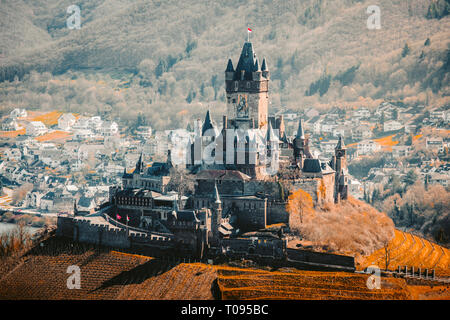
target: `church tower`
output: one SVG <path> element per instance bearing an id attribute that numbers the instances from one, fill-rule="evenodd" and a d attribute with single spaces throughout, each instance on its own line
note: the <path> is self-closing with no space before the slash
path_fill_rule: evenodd
<path id="1" fill-rule="evenodd" d="M 268 106 L 269 102 L 268 91 L 268 86 L 270 78 L 270 72 L 269 72 L 266 59 L 264 58 L 261 65 L 255 53 L 251 42 L 245 42 L 236 68 L 233 67 L 232 59 L 229 59 L 225 73 L 228 127 L 246 129 L 265 127 L 268 121 Z"/>
<path id="2" fill-rule="evenodd" d="M 219 236 L 219 228 L 222 222 L 222 202 L 221 202 L 216 182 L 215 184 L 214 196 L 213 201 L 214 199 L 212 214 L 211 229 L 213 242 L 218 241 L 220 237 Z"/>
<path id="3" fill-rule="evenodd" d="M 348 171 L 346 163 L 346 148 L 342 137 L 341 135 L 335 149 L 334 163 L 335 161 L 334 168 L 335 172 L 336 170 L 335 183 L 335 202 L 339 202 L 342 199 L 347 199 L 348 195 Z"/>

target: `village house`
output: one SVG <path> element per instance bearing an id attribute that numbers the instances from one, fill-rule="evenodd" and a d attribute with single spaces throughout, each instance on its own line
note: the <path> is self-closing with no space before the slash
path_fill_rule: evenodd
<path id="1" fill-rule="evenodd" d="M 356 118 L 370 118 L 371 114 L 370 110 L 366 108 L 360 108 L 353 112 L 353 117 Z"/>
<path id="2" fill-rule="evenodd" d="M 395 131 L 399 130 L 403 128 L 403 124 L 398 121 L 394 120 L 389 120 L 391 121 L 386 121 L 383 126 L 383 130 L 384 132 Z"/>
<path id="3" fill-rule="evenodd" d="M 116 135 L 119 131 L 119 128 L 117 123 L 113 121 L 105 121 L 101 124 L 100 129 L 100 134 L 105 137 L 110 136 Z"/>
<path id="4" fill-rule="evenodd" d="M 69 131 L 76 122 L 76 120 L 75 116 L 71 113 L 65 113 L 58 118 L 58 128 L 64 131 Z"/>
<path id="5" fill-rule="evenodd" d="M 392 155 L 394 158 L 407 157 L 409 154 L 411 149 L 412 148 L 408 146 L 404 146 L 400 145 L 401 146 L 393 146 L 392 149 Z"/>
<path id="6" fill-rule="evenodd" d="M 27 124 L 26 125 L 26 134 L 30 136 L 39 136 L 45 134 L 47 131 L 47 129 L 45 125 L 40 121 L 32 121 Z"/>
<path id="7" fill-rule="evenodd" d="M 360 142 L 359 142 L 357 146 L 357 149 L 358 155 L 366 155 L 371 154 L 377 151 L 381 150 L 381 146 L 377 143 L 372 140 L 364 140 Z"/>
<path id="8" fill-rule="evenodd" d="M 17 122 L 15 118 L 6 118 L 1 124 L 1 130 L 4 131 L 15 131 L 21 129 L 20 125 Z"/>
<path id="9" fill-rule="evenodd" d="M 12 110 L 10 114 L 10 117 L 14 119 L 16 118 L 23 117 L 27 117 L 27 113 L 26 109 L 21 109 L 17 108 L 13 110 Z"/>
<path id="10" fill-rule="evenodd" d="M 444 142 L 442 137 L 427 137 L 425 141 L 425 145 L 426 149 L 436 152 L 443 152 L 444 146 Z"/>
<path id="11" fill-rule="evenodd" d="M 372 137 L 372 131 L 369 125 L 360 125 L 356 127 L 351 129 L 351 136 L 353 140 L 359 140 L 368 139 Z"/>

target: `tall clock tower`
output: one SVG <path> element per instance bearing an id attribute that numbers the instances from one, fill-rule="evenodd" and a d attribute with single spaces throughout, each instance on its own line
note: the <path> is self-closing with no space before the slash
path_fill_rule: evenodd
<path id="1" fill-rule="evenodd" d="M 270 73 L 268 69 L 266 59 L 264 58 L 261 65 L 256 56 L 251 42 L 245 42 L 237 65 L 235 69 L 230 58 L 225 73 L 227 108 L 227 121 L 226 126 L 229 128 L 236 128 L 247 129 L 267 127 L 268 117 L 268 106 L 269 102 L 268 91 L 268 86 L 270 77 Z"/>

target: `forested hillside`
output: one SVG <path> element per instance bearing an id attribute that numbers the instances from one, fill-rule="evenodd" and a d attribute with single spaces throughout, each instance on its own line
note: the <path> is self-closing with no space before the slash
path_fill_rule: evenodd
<path id="1" fill-rule="evenodd" d="M 4 112 L 16 107 L 98 112 L 133 122 L 139 112 L 143 112 L 156 128 L 171 127 L 194 116 L 202 116 L 208 107 L 218 114 L 224 112 L 224 71 L 228 57 L 236 63 L 249 26 L 253 29 L 251 39 L 259 56 L 265 56 L 272 74 L 271 91 L 272 108 L 287 107 L 297 110 L 309 106 L 324 108 L 335 105 L 348 106 L 374 106 L 386 99 L 401 100 L 409 104 L 443 105 L 449 102 L 449 73 L 450 63 L 448 1 L 400 0 L 381 0 L 377 2 L 381 12 L 381 30 L 367 29 L 367 9 L 374 2 L 358 0 L 286 0 L 273 2 L 266 0 L 222 0 L 210 2 L 195 0 L 180 1 L 104 0 L 78 1 L 81 11 L 81 29 L 70 30 L 66 25 L 67 7 L 75 3 L 68 0 L 3 0 L 0 5 L 0 109 Z"/>

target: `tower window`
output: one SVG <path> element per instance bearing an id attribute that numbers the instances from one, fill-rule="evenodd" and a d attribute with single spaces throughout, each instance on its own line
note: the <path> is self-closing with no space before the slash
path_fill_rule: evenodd
<path id="1" fill-rule="evenodd" d="M 236 103 L 236 99 L 232 99 L 232 103 Z"/>
<path id="2" fill-rule="evenodd" d="M 247 88 L 250 88 L 250 82 L 247 82 L 246 85 Z"/>

